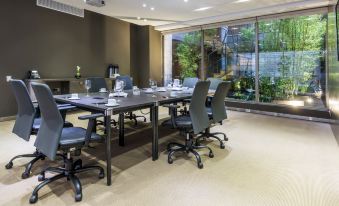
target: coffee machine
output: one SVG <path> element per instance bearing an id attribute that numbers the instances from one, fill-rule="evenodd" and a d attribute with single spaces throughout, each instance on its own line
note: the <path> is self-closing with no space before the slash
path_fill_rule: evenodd
<path id="1" fill-rule="evenodd" d="M 118 64 L 110 64 L 108 67 L 107 71 L 109 79 L 110 78 L 115 78 L 115 77 L 119 76 L 119 68 Z"/>
<path id="2" fill-rule="evenodd" d="M 37 70 L 30 70 L 28 73 L 28 78 L 31 79 L 40 79 L 40 76 Z"/>

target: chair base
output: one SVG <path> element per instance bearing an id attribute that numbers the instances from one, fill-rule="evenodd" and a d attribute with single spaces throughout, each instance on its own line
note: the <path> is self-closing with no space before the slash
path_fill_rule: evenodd
<path id="1" fill-rule="evenodd" d="M 129 112 L 128 115 L 125 116 L 125 119 L 133 120 L 134 121 L 134 125 L 136 126 L 138 121 L 137 122 L 137 118 L 142 118 L 145 123 L 147 121 L 146 117 L 133 114 L 132 112 Z"/>
<path id="2" fill-rule="evenodd" d="M 64 168 L 51 167 L 47 168 L 41 172 L 38 178 L 38 179 L 41 183 L 35 188 L 30 198 L 29 202 L 32 204 L 36 203 L 38 200 L 38 194 L 39 190 L 50 183 L 62 178 L 67 178 L 67 182 L 69 179 L 73 187 L 73 189 L 75 193 L 75 201 L 78 202 L 82 200 L 82 188 L 81 183 L 77 176 L 74 174 L 85 172 L 92 170 L 99 170 L 99 177 L 100 179 L 104 178 L 104 170 L 102 167 L 98 166 L 87 166 L 83 167 L 82 164 L 82 160 L 80 159 L 74 162 L 72 158 L 68 158 L 64 159 Z M 45 173 L 47 172 L 51 172 L 56 173 L 58 174 L 50 178 L 45 179 Z"/>
<path id="3" fill-rule="evenodd" d="M 25 179 L 29 177 L 31 173 L 31 170 L 34 164 L 39 160 L 43 160 L 45 159 L 45 155 L 37 151 L 31 154 L 25 154 L 16 156 L 11 159 L 8 164 L 5 165 L 6 170 L 7 169 L 11 169 L 13 166 L 13 162 L 15 159 L 22 158 L 34 158 L 26 165 L 25 170 L 21 175 L 22 179 Z"/>
<path id="4" fill-rule="evenodd" d="M 167 147 L 168 153 L 168 163 L 171 164 L 173 163 L 173 158 L 172 158 L 175 153 L 181 151 L 181 152 L 192 153 L 196 157 L 197 161 L 197 165 L 199 169 L 202 169 L 203 168 L 203 164 L 201 160 L 201 158 L 199 154 L 196 150 L 199 149 L 208 149 L 209 151 L 209 157 L 212 158 L 214 157 L 213 151 L 207 146 L 203 146 L 199 145 L 199 146 L 193 144 L 193 140 L 192 135 L 188 134 L 187 135 L 187 139 L 186 137 L 185 145 L 173 142 L 169 143 Z"/>
<path id="5" fill-rule="evenodd" d="M 201 137 L 200 135 L 196 140 L 196 144 L 194 144 L 198 146 L 200 145 L 199 141 L 201 140 L 199 139 L 206 138 L 213 138 L 218 140 L 220 144 L 220 148 L 223 149 L 225 149 L 225 145 L 223 141 L 228 141 L 228 139 L 226 135 L 226 134 L 219 132 L 214 133 L 210 133 L 210 130 L 209 129 L 205 129 L 207 130 L 203 133 L 201 133 Z M 224 140 L 223 140 L 216 135 L 222 135 Z"/>

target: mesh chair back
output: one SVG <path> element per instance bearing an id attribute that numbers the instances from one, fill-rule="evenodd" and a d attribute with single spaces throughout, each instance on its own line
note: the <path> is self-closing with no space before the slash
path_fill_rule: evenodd
<path id="1" fill-rule="evenodd" d="M 207 128 L 209 127 L 209 120 L 207 112 L 205 106 L 206 99 L 208 92 L 210 84 L 210 82 L 208 81 L 201 81 L 196 84 L 196 85 L 192 95 L 190 107 L 189 109 L 190 115 L 192 122 L 194 133 L 197 134 L 203 131 Z"/>
<path id="2" fill-rule="evenodd" d="M 124 81 L 125 83 L 125 88 L 123 89 L 128 90 L 132 90 L 133 88 L 133 83 L 131 77 L 126 75 L 127 76 L 120 76 L 116 77 L 116 80 Z"/>
<path id="3" fill-rule="evenodd" d="M 14 80 L 14 79 L 9 82 L 13 93 L 16 99 L 17 105 L 17 112 L 15 124 L 13 128 L 12 132 L 17 135 L 21 138 L 27 141 L 29 141 L 32 130 L 32 128 L 34 121 L 36 112 L 30 97 L 26 86 L 23 81 L 19 80 Z"/>
<path id="4" fill-rule="evenodd" d="M 56 154 L 59 144 L 60 137 L 62 132 L 64 122 L 62 117 L 59 111 L 50 89 L 47 85 L 43 84 L 35 83 L 31 83 L 34 91 L 40 108 L 41 114 L 41 125 L 37 135 L 37 138 L 35 142 L 35 147 L 50 159 L 54 161 Z"/>
<path id="5" fill-rule="evenodd" d="M 209 89 L 212 90 L 216 90 L 218 86 L 222 81 L 223 83 L 223 80 L 219 78 L 209 78 L 206 80 L 211 82 L 210 87 Z"/>
<path id="6" fill-rule="evenodd" d="M 213 97 L 211 102 L 212 114 L 214 123 L 217 123 L 227 118 L 227 116 L 225 104 L 225 99 L 228 93 L 231 86 L 231 82 L 221 82 L 218 86 L 215 93 L 214 97 Z"/>
<path id="7" fill-rule="evenodd" d="M 99 92 L 101 88 L 103 88 L 108 89 L 107 84 L 105 78 L 101 77 L 91 77 L 86 79 L 91 81 L 91 89 L 90 87 L 89 92 Z"/>
<path id="8" fill-rule="evenodd" d="M 198 78 L 185 78 L 183 82 L 183 87 L 194 88 L 196 84 L 199 80 Z"/>

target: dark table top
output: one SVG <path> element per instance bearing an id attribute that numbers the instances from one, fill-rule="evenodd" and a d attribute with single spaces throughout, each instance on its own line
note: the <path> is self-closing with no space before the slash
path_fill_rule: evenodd
<path id="1" fill-rule="evenodd" d="M 162 92 L 156 92 L 152 94 L 146 93 L 142 90 L 140 95 L 133 95 L 133 93 L 130 89 L 130 91 L 125 91 L 129 95 L 126 97 L 114 97 L 118 102 L 119 106 L 113 107 L 108 107 L 104 105 L 107 104 L 108 98 L 109 93 L 89 93 L 89 97 L 88 95 L 82 93 L 78 95 L 80 99 L 78 100 L 70 100 L 71 94 L 61 95 L 56 95 L 54 96 L 57 102 L 68 103 L 76 106 L 80 108 L 98 112 L 112 111 L 115 114 L 120 112 L 133 111 L 134 109 L 138 109 L 147 108 L 156 105 L 158 106 L 164 104 L 180 101 L 189 98 L 193 95 L 189 93 L 179 92 L 175 92 L 178 94 L 174 97 L 170 97 L 170 91 Z"/>

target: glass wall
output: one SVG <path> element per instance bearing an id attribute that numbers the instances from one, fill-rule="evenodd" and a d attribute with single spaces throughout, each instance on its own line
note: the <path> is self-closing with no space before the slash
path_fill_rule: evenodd
<path id="1" fill-rule="evenodd" d="M 192 31 L 194 32 L 172 34 L 172 39 L 172 78 L 178 78 L 182 79 L 186 77 L 200 77 L 199 72 L 200 74 L 201 62 L 201 31 Z"/>
<path id="2" fill-rule="evenodd" d="M 171 70 L 171 77 L 175 78 L 196 77 L 203 79 L 213 77 L 233 82 L 228 97 L 240 101 L 253 101 L 284 105 L 299 106 L 322 110 L 326 108 L 326 58 L 327 12 L 309 13 L 302 15 L 291 13 L 283 18 L 260 18 L 247 23 L 232 24 L 199 31 L 166 35 L 164 39 L 170 39 L 169 44 L 171 48 L 169 58 L 164 57 L 165 66 L 165 70 Z M 166 60 L 171 58 L 171 64 Z M 165 54 L 167 44 L 165 42 Z"/>
<path id="3" fill-rule="evenodd" d="M 245 25 L 227 26 L 223 26 L 219 28 L 204 30 L 204 56 L 205 68 L 207 77 L 218 78 L 232 82 L 232 86 L 228 96 L 231 98 L 249 101 L 255 100 L 255 28 L 254 24 L 243 24 Z"/>
<path id="4" fill-rule="evenodd" d="M 301 106 L 308 106 L 320 108 L 325 108 L 325 102 L 326 69 L 325 60 L 327 15 L 309 15 L 307 16 L 298 16 L 290 18 L 263 21 L 259 21 L 259 86 L 260 101 L 281 104 L 287 104 Z"/>

